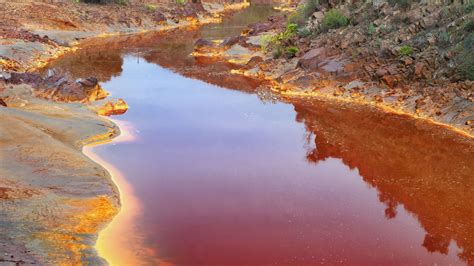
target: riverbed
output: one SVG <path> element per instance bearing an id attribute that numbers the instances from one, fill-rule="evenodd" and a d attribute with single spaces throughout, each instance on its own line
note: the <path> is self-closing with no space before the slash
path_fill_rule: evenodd
<path id="1" fill-rule="evenodd" d="M 186 29 L 96 40 L 85 43 L 82 49 L 51 64 L 50 68 L 60 69 L 75 77 L 96 76 L 112 97 L 125 99 L 130 108 L 125 114 L 114 118 L 121 127 L 123 135 L 120 140 L 92 148 L 91 154 L 111 171 L 120 189 L 123 209 L 99 240 L 99 253 L 112 264 L 120 264 L 127 260 L 137 264 L 190 265 L 259 265 L 374 264 L 394 265 L 433 264 L 469 264 L 474 262 L 474 142 L 443 127 L 401 115 L 386 113 L 367 106 L 311 100 L 281 100 L 276 96 L 262 97 L 260 81 L 230 73 L 232 64 L 190 56 L 195 40 L 199 38 L 218 40 L 238 34 L 247 24 L 260 20 L 271 12 L 267 6 L 253 6 L 226 19 L 223 24 L 212 24 L 196 29 Z"/>

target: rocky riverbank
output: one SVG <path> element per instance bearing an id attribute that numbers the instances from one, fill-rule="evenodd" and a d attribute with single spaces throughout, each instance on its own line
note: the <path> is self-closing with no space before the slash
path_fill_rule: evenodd
<path id="1" fill-rule="evenodd" d="M 218 57 L 237 65 L 233 72 L 269 81 L 273 91 L 286 97 L 320 98 L 354 102 L 373 105 L 389 111 L 403 113 L 454 127 L 472 136 L 474 129 L 474 119 L 473 44 L 474 7 L 472 3 L 435 4 L 415 1 L 407 6 L 402 5 L 401 1 L 377 1 L 360 3 L 356 1 L 309 1 L 296 7 L 294 12 L 270 18 L 265 22 L 252 25 L 239 36 L 225 40 L 221 44 L 200 40 L 196 43 L 194 55 L 198 57 Z"/>

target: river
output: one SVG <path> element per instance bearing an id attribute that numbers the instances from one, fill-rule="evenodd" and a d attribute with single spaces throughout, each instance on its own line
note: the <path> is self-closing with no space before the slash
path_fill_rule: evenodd
<path id="1" fill-rule="evenodd" d="M 125 99 L 130 108 L 125 114 L 114 118 L 124 131 L 121 140 L 94 147 L 91 153 L 113 173 L 121 190 L 124 208 L 100 238 L 99 252 L 112 264 L 124 264 L 203 265 L 291 265 L 342 264 L 361 265 L 474 264 L 474 145 L 472 141 L 445 128 L 405 116 L 385 113 L 370 107 L 319 100 L 290 100 L 280 101 L 255 93 L 261 82 L 231 74 L 232 64 L 216 62 L 211 59 L 196 59 L 190 56 L 195 39 L 204 38 L 216 40 L 237 34 L 248 24 L 261 19 L 272 12 L 268 6 L 253 6 L 226 19 L 223 24 L 212 24 L 199 28 L 95 40 L 85 44 L 81 50 L 56 61 L 50 67 L 68 72 L 75 77 L 97 76 L 103 87 L 115 97 Z"/>

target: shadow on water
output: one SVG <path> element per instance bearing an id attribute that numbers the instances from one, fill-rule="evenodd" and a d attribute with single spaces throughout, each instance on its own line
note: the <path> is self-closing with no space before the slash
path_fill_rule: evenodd
<path id="1" fill-rule="evenodd" d="M 263 104 L 255 95 L 241 92 L 254 92 L 261 82 L 229 73 L 233 64 L 190 58 L 194 41 L 199 38 L 219 39 L 239 33 L 246 24 L 260 20 L 271 12 L 264 6 L 254 6 L 248 10 L 236 14 L 220 25 L 207 25 L 199 29 L 178 30 L 171 32 L 116 37 L 89 41 L 77 53 L 61 58 L 50 66 L 78 77 L 96 76 L 114 96 L 124 98 L 132 109 L 119 119 L 131 122 L 138 131 L 139 139 L 133 143 L 103 146 L 98 148 L 98 153 L 123 172 L 143 204 L 144 213 L 137 223 L 148 237 L 147 242 L 161 260 L 180 265 L 312 265 L 316 263 L 369 264 L 474 264 L 474 142 L 442 127 L 399 115 L 383 113 L 370 107 L 320 101 L 293 101 L 289 103 Z"/>

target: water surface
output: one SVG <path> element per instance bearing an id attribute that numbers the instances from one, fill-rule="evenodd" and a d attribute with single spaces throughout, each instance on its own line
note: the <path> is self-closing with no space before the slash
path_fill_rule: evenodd
<path id="1" fill-rule="evenodd" d="M 262 7 L 253 7 L 232 18 L 222 25 L 208 25 L 202 29 L 177 31 L 169 34 L 157 33 L 106 40 L 102 46 L 95 43 L 72 56 L 61 59 L 53 65 L 78 77 L 96 75 L 103 81 L 102 85 L 116 97 L 124 98 L 130 106 L 129 112 L 117 118 L 133 125 L 134 141 L 98 146 L 94 152 L 121 171 L 141 204 L 141 214 L 134 219 L 134 224 L 143 237 L 143 246 L 129 246 L 130 250 L 146 248 L 149 255 L 169 264 L 180 265 L 291 265 L 342 264 L 361 265 L 474 264 L 474 146 L 473 142 L 443 128 L 398 115 L 381 113 L 371 108 L 320 101 L 267 102 L 253 93 L 259 85 L 258 81 L 228 74 L 233 65 L 195 59 L 189 56 L 194 39 L 201 37 L 220 39 L 240 31 L 245 24 L 262 17 Z M 130 235 L 114 236 L 126 240 Z"/>

